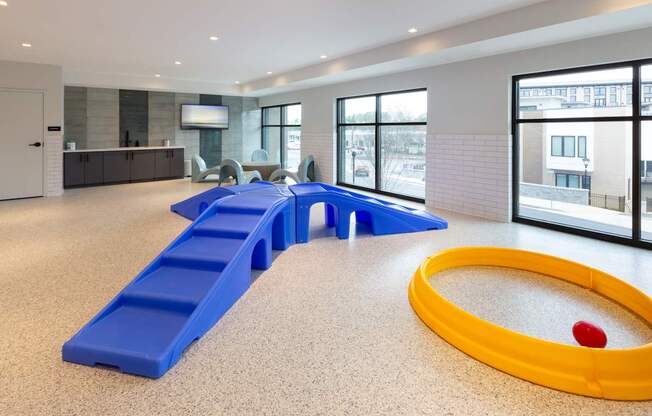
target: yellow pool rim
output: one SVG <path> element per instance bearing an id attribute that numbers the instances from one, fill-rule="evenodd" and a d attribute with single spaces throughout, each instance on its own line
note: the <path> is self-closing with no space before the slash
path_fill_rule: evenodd
<path id="1" fill-rule="evenodd" d="M 430 257 L 420 265 L 409 284 L 408 297 L 413 309 L 423 322 L 446 341 L 467 354 L 484 363 L 509 374 L 540 385 L 579 395 L 616 400 L 652 400 L 652 343 L 633 348 L 619 349 L 599 349 L 556 343 L 518 333 L 472 315 L 444 298 L 430 285 L 430 277 L 444 270 L 466 266 L 495 266 L 535 272 L 566 281 L 589 289 L 625 307 L 638 315 L 648 323 L 652 325 L 652 299 L 631 285 L 607 273 L 575 262 L 544 254 L 516 249 L 489 247 L 462 247 L 443 251 Z"/>

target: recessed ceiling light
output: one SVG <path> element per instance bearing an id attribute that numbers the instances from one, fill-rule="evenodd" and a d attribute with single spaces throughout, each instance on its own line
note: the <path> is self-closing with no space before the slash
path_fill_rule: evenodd
<path id="1" fill-rule="evenodd" d="M 322 55 L 321 54 L 320 59 L 325 59 L 329 57 L 326 55 Z"/>
<path id="2" fill-rule="evenodd" d="M 408 32 L 412 34 L 413 34 L 418 32 L 418 29 L 413 27 L 409 29 Z"/>
<path id="3" fill-rule="evenodd" d="M 219 37 L 215 36 L 211 36 L 208 38 L 212 41 L 216 41 L 219 40 Z"/>
<path id="4" fill-rule="evenodd" d="M 0 0 L 0 6 L 4 6 L 4 7 L 8 6 L 8 2 L 3 0 Z"/>
<path id="5" fill-rule="evenodd" d="M 272 71 L 268 71 L 267 74 L 267 75 L 271 75 L 274 73 Z"/>
<path id="6" fill-rule="evenodd" d="M 240 84 L 240 81 L 235 81 L 235 84 Z"/>
<path id="7" fill-rule="evenodd" d="M 30 43 L 22 43 L 21 46 L 27 48 L 31 48 L 32 46 L 32 44 Z"/>
<path id="8" fill-rule="evenodd" d="M 157 73 L 158 74 L 153 75 L 157 78 L 160 78 L 161 76 L 161 75 Z"/>
<path id="9" fill-rule="evenodd" d="M 180 65 L 183 64 L 179 61 L 174 61 L 174 64 L 176 65 Z"/>

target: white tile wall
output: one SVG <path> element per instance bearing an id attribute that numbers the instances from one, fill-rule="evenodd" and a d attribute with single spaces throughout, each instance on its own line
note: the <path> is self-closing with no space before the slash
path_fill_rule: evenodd
<path id="1" fill-rule="evenodd" d="M 317 181 L 334 184 L 336 180 L 336 138 L 334 132 L 312 132 L 302 131 L 301 146 L 301 151 L 302 159 L 311 154 L 315 157 L 315 173 Z"/>
<path id="2" fill-rule="evenodd" d="M 509 221 L 511 217 L 511 140 L 509 135 L 475 135 L 429 134 L 427 138 L 426 191 L 426 206 L 449 210 L 499 221 Z"/>
<path id="3" fill-rule="evenodd" d="M 44 192 L 47 197 L 59 196 L 63 194 L 63 139 L 61 133 L 53 134 L 52 135 L 48 134 L 45 139 L 44 151 L 45 163 L 45 175 Z"/>

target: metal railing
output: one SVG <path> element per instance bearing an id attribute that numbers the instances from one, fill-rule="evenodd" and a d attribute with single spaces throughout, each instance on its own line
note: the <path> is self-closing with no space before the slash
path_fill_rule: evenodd
<path id="1" fill-rule="evenodd" d="M 589 194 L 589 205 L 595 207 L 617 211 L 621 212 L 625 212 L 626 202 L 625 196 L 620 196 L 600 194 L 591 192 Z"/>

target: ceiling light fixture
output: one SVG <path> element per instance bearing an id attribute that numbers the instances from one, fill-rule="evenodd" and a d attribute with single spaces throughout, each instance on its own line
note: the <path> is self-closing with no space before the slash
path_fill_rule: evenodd
<path id="1" fill-rule="evenodd" d="M 271 75 L 274 73 L 272 71 L 268 71 L 267 74 L 267 75 Z"/>
<path id="2" fill-rule="evenodd" d="M 212 41 L 216 41 L 219 40 L 219 37 L 215 36 L 211 36 L 208 38 Z"/>
<path id="3" fill-rule="evenodd" d="M 21 46 L 25 48 L 31 48 L 32 46 L 32 44 L 30 43 L 22 43 Z"/>
<path id="4" fill-rule="evenodd" d="M 153 75 L 157 78 L 160 78 L 161 76 L 161 75 L 157 73 L 158 74 Z"/>
<path id="5" fill-rule="evenodd" d="M 418 31 L 418 29 L 414 27 L 411 28 L 407 31 L 412 34 L 417 33 Z"/>
<path id="6" fill-rule="evenodd" d="M 0 0 L 0 6 L 6 7 L 7 5 L 8 7 L 8 2 L 3 0 Z"/>
<path id="7" fill-rule="evenodd" d="M 180 65 L 183 64 L 179 61 L 174 61 L 174 64 L 176 65 Z"/>
<path id="8" fill-rule="evenodd" d="M 320 59 L 325 59 L 329 57 L 326 55 L 322 55 L 321 54 Z"/>
<path id="9" fill-rule="evenodd" d="M 240 84 L 240 81 L 235 81 L 235 84 Z"/>

